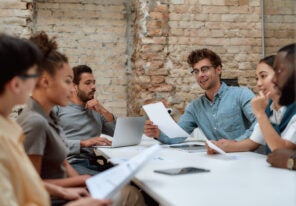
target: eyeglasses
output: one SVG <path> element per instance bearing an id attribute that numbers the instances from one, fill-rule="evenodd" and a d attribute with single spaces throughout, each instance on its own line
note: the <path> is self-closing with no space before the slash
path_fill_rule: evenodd
<path id="1" fill-rule="evenodd" d="M 22 79 L 39 78 L 40 76 L 40 74 L 38 73 L 34 74 L 23 74 L 18 76 Z"/>
<path id="2" fill-rule="evenodd" d="M 201 73 L 205 73 L 208 72 L 210 68 L 216 68 L 216 66 L 204 66 L 199 69 L 201 70 L 197 69 L 192 69 L 191 74 L 199 75 L 200 71 Z"/>

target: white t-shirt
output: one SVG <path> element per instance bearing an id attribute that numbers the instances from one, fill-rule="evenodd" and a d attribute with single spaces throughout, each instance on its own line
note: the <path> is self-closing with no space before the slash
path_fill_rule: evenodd
<path id="1" fill-rule="evenodd" d="M 288 124 L 284 130 L 281 134 L 281 138 L 289 141 L 293 143 L 294 144 L 296 144 L 296 115 L 294 115 L 291 119 Z M 281 121 L 287 108 L 285 107 L 287 106 L 283 106 L 278 110 L 276 111 L 273 106 L 273 102 L 270 106 L 271 111 L 273 111 L 272 115 L 269 118 L 270 122 L 271 122 L 278 125 Z M 252 134 L 250 138 L 253 141 L 259 144 L 264 145 L 266 144 L 265 140 L 262 133 L 261 129 L 258 123 L 256 123 Z"/>

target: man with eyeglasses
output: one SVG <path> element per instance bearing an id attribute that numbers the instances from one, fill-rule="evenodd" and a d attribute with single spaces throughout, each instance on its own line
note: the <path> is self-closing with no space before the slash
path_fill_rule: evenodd
<path id="1" fill-rule="evenodd" d="M 249 137 L 253 130 L 256 120 L 251 108 L 250 102 L 254 95 L 249 89 L 241 87 L 231 87 L 222 82 L 221 81 L 222 65 L 220 57 L 214 52 L 208 49 L 202 49 L 198 50 L 192 51 L 187 60 L 188 64 L 192 67 L 191 73 L 195 76 L 196 80 L 199 85 L 205 92 L 205 94 L 191 102 L 187 107 L 184 114 L 181 117 L 178 123 L 187 133 L 191 133 L 197 127 L 202 130 L 206 137 L 211 140 L 228 139 L 235 141 L 241 140 Z M 169 138 L 163 133 L 149 119 L 144 126 L 144 133 L 149 137 L 153 137 L 166 144 L 180 143 L 186 139 L 186 137 Z"/>
<path id="2" fill-rule="evenodd" d="M 279 50 L 275 60 L 274 69 L 275 67 L 275 73 L 273 81 L 278 88 L 281 92 L 281 96 L 279 101 L 281 105 L 289 105 L 296 102 L 296 81 L 295 83 L 296 77 L 296 43 L 285 46 Z M 278 149 L 269 154 L 267 160 L 272 166 L 282 168 L 286 168 L 292 170 L 296 170 L 296 150 L 286 149 Z"/>

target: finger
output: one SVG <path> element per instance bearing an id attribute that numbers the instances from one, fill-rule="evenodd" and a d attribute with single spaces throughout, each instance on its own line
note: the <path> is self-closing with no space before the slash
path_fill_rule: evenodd
<path id="1" fill-rule="evenodd" d="M 146 120 L 145 124 L 148 125 L 153 125 L 153 122 L 150 120 Z"/>
<path id="2" fill-rule="evenodd" d="M 261 91 L 259 91 L 259 96 L 261 97 L 265 97 L 264 93 Z"/>
<path id="3" fill-rule="evenodd" d="M 106 144 L 107 143 L 110 143 L 113 142 L 107 139 L 105 139 Z"/>
<path id="4" fill-rule="evenodd" d="M 108 146 L 109 146 L 113 143 L 110 141 L 108 141 L 104 143 Z"/>
<path id="5" fill-rule="evenodd" d="M 158 127 L 157 126 L 149 125 L 151 126 L 146 126 L 145 125 L 144 130 L 148 130 L 146 131 L 151 130 L 158 130 Z"/>
<path id="6" fill-rule="evenodd" d="M 268 92 L 266 95 L 266 98 L 270 99 L 271 93 L 272 92 Z"/>
<path id="7" fill-rule="evenodd" d="M 267 160 L 266 161 L 271 164 L 272 153 L 271 155 L 270 153 L 267 157 Z"/>
<path id="8" fill-rule="evenodd" d="M 107 143 L 103 142 L 99 142 L 100 143 L 96 143 L 98 144 L 96 145 L 107 146 Z"/>
<path id="9" fill-rule="evenodd" d="M 83 197 L 89 197 L 90 196 L 86 189 L 82 189 L 81 193 L 79 194 Z"/>

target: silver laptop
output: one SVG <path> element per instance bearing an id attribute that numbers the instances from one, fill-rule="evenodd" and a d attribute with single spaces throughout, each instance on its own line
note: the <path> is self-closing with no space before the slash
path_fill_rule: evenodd
<path id="1" fill-rule="evenodd" d="M 141 141 L 142 136 L 144 131 L 144 126 L 146 118 L 144 117 L 118 117 L 116 121 L 116 125 L 114 134 L 112 142 L 112 145 L 108 147 L 119 147 L 135 145 L 139 144 Z"/>

